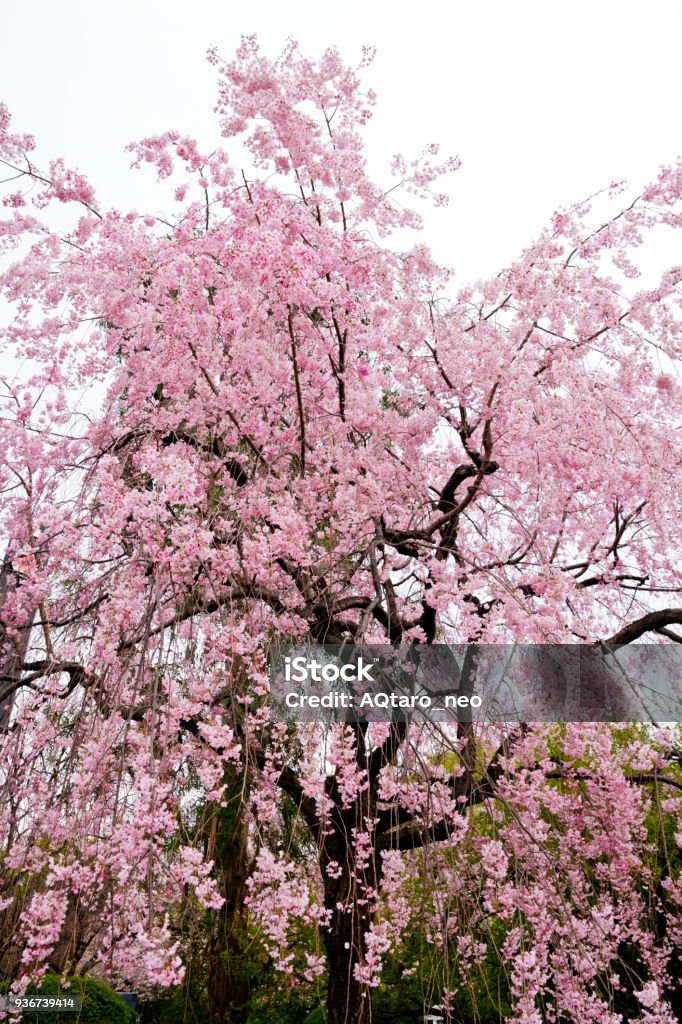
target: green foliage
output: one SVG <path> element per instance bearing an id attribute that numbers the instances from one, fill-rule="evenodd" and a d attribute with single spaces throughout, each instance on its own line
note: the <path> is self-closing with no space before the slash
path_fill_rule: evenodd
<path id="1" fill-rule="evenodd" d="M 255 1005 L 249 1018 L 249 1024 L 300 1024 L 312 1022 L 319 1024 L 325 1024 L 325 1019 L 318 1007 L 310 1013 L 313 1002 L 309 989 L 299 993 L 295 990 L 291 990 L 291 994 L 282 992 L 275 994 L 273 998 Z"/>
<path id="2" fill-rule="evenodd" d="M 191 981 L 167 991 L 155 999 L 142 1003 L 140 1016 L 141 1024 L 204 1024 L 209 1018 L 208 1004 L 204 987 Z"/>
<path id="3" fill-rule="evenodd" d="M 395 952 L 387 956 L 381 983 L 373 993 L 372 1008 L 372 1024 L 422 1024 L 425 1008 L 441 1002 L 441 993 L 446 982 L 443 951 L 434 949 L 418 924 L 405 938 Z M 499 924 L 489 929 L 487 940 L 488 954 L 482 962 L 471 966 L 466 977 L 459 970 L 456 948 L 451 947 L 447 975 L 447 986 L 456 992 L 451 1019 L 454 1024 L 502 1024 L 511 1015 L 510 994 L 508 980 L 498 952 L 505 935 L 503 926 Z"/>
<path id="4" fill-rule="evenodd" d="M 23 1011 L 21 1018 L 22 1024 L 134 1024 L 138 1019 L 136 1013 L 127 1006 L 114 990 L 102 982 L 88 977 L 72 977 L 68 979 L 70 985 L 66 989 L 59 975 L 46 975 L 38 986 L 30 985 L 26 992 L 26 996 L 37 995 L 51 997 L 59 995 L 70 996 L 81 996 L 83 1008 L 79 1011 Z"/>
<path id="5" fill-rule="evenodd" d="M 327 1019 L 323 1010 L 322 1007 L 316 1007 L 305 1019 L 304 1024 L 327 1024 Z"/>

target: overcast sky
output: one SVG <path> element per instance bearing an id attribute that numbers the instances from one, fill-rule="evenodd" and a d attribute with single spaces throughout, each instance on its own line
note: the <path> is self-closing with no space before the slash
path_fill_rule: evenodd
<path id="1" fill-rule="evenodd" d="M 429 215 L 427 240 L 441 261 L 456 268 L 459 283 L 498 269 L 534 238 L 556 206 L 576 201 L 617 179 L 641 185 L 682 151 L 680 104 L 682 97 L 682 3 L 678 0 L 600 0 L 559 3 L 548 0 L 419 0 L 347 0 L 332 4 L 307 0 L 185 3 L 178 0 L 33 0 L 29 5 L 3 0 L 0 21 L 0 96 L 14 114 L 14 128 L 35 133 L 45 156 L 62 155 L 89 175 L 104 205 L 149 207 L 155 198 L 149 175 L 129 174 L 125 143 L 171 127 L 196 135 L 206 146 L 215 141 L 215 71 L 205 60 L 206 47 L 215 44 L 224 58 L 232 55 L 243 33 L 257 33 L 267 54 L 277 55 L 291 35 L 310 56 L 334 44 L 354 63 L 363 43 L 375 44 L 379 53 L 366 79 L 378 94 L 378 109 L 370 129 L 372 169 L 379 179 L 383 165 L 397 149 L 415 155 L 431 140 L 462 159 L 462 169 L 448 181 L 451 207 Z"/>

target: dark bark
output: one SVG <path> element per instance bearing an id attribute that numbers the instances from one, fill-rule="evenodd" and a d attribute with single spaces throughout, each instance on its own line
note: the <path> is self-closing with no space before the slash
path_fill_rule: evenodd
<path id="1" fill-rule="evenodd" d="M 17 638 L 10 640 L 7 636 L 4 624 L 0 620 L 0 735 L 8 731 L 17 690 L 19 689 L 21 677 L 21 665 L 27 651 L 31 625 L 34 615 L 19 634 Z M 19 578 L 12 565 L 8 554 L 5 554 L 0 571 L 0 616 L 3 609 L 7 595 L 17 587 Z"/>
<path id="2" fill-rule="evenodd" d="M 325 936 L 324 943 L 328 961 L 329 978 L 327 992 L 327 1011 L 329 1024 L 370 1024 L 371 1016 L 371 1002 L 368 991 L 355 979 L 353 971 L 360 958 L 357 943 L 364 941 L 365 933 L 353 926 L 352 913 L 341 913 L 337 911 L 333 914 L 331 927 Z"/>
<path id="3" fill-rule="evenodd" d="M 245 1024 L 250 1014 L 250 995 L 249 974 L 245 960 L 246 934 L 244 915 L 244 902 L 248 869 L 247 831 L 243 811 L 242 777 L 233 772 L 227 798 L 227 806 L 219 809 L 212 823 L 207 845 L 207 855 L 214 860 L 219 890 L 225 901 L 221 908 L 216 912 L 207 950 L 208 967 L 207 990 L 210 1024 Z"/>
<path id="4" fill-rule="evenodd" d="M 325 874 L 325 906 L 331 914 L 329 927 L 324 929 L 322 936 L 328 963 L 327 1011 L 329 1024 L 369 1024 L 371 1017 L 371 1002 L 368 988 L 355 979 L 355 966 L 365 958 L 366 940 L 371 918 L 366 906 L 359 906 L 354 896 L 356 884 L 350 872 L 345 868 L 339 878 L 331 879 Z M 344 842 L 345 848 L 334 851 L 343 858 L 338 863 L 347 865 L 350 851 Z"/>
<path id="5" fill-rule="evenodd" d="M 334 778 L 328 779 L 328 791 L 334 803 L 327 829 L 321 837 L 319 849 L 319 863 L 324 886 L 324 902 L 329 915 L 329 925 L 322 929 L 321 935 L 328 961 L 327 1011 L 329 1024 L 371 1024 L 371 990 L 355 978 L 355 967 L 364 961 L 367 949 L 367 937 L 373 917 L 363 895 L 378 891 L 381 881 L 381 859 L 375 837 L 366 863 L 358 864 L 355 859 L 355 849 L 352 840 L 353 830 L 362 831 L 365 821 L 376 816 L 376 777 L 370 777 L 370 787 L 359 794 L 351 806 L 345 809 Z M 357 732 L 358 756 L 361 762 L 365 751 L 363 732 L 360 728 Z"/>
<path id="6" fill-rule="evenodd" d="M 658 631 L 671 625 L 682 624 L 682 608 L 666 608 L 646 614 L 640 618 L 628 624 L 602 643 L 612 646 L 628 644 L 634 642 L 646 633 L 652 631 Z"/>

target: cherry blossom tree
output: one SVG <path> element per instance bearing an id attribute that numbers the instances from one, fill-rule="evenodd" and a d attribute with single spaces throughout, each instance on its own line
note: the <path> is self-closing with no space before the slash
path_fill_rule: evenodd
<path id="1" fill-rule="evenodd" d="M 679 809 L 675 738 L 665 730 L 615 752 L 609 726 L 522 729 L 409 727 L 400 722 L 292 730 L 270 714 L 266 665 L 270 644 L 283 637 L 307 642 L 676 643 L 681 640 L 679 385 L 681 268 L 666 269 L 652 286 L 638 286 L 637 255 L 653 235 L 681 227 L 682 166 L 666 168 L 636 197 L 620 186 L 557 213 L 539 239 L 496 277 L 458 289 L 422 243 L 403 250 L 388 243 L 421 221 L 397 196 L 445 201 L 435 182 L 458 165 L 429 146 L 418 160 L 394 157 L 395 185 L 377 185 L 368 174 L 361 138 L 375 99 L 353 70 L 333 50 L 310 62 L 292 45 L 273 63 L 247 38 L 231 63 L 209 54 L 218 71 L 221 147 L 209 148 L 171 131 L 130 146 L 135 166 L 149 164 L 170 188 L 166 217 L 102 209 L 89 182 L 61 160 L 38 166 L 33 138 L 12 133 L 8 111 L 0 107 L 0 157 L 6 172 L 2 291 L 9 312 L 3 335 L 3 407 L 2 517 L 9 548 L 2 610 L 3 866 L 8 876 L 0 905 L 11 922 L 17 986 L 48 969 L 97 970 L 145 990 L 183 977 L 178 894 L 215 915 L 209 988 L 213 1020 L 246 1019 L 245 998 L 225 964 L 246 906 L 278 968 L 312 979 L 327 969 L 330 1024 L 366 1024 L 385 953 L 397 944 L 414 911 L 404 893 L 417 868 L 431 877 L 427 915 L 436 946 L 456 941 L 462 965 L 481 957 L 480 917 L 495 915 L 509 927 L 504 947 L 519 1024 L 558 1019 L 611 1022 L 624 945 L 635 947 L 641 1024 L 672 1022 L 669 994 L 680 919 L 679 866 L 670 852 L 664 877 L 648 870 L 647 814 L 671 820 Z M 314 869 L 276 849 L 285 810 L 294 808 L 316 856 Z M 290 936 L 295 923 L 316 927 L 320 946 L 298 965 Z M 478 904 L 465 901 L 462 885 L 474 878 Z M 495 825 L 487 835 L 476 829 L 482 813 Z"/>

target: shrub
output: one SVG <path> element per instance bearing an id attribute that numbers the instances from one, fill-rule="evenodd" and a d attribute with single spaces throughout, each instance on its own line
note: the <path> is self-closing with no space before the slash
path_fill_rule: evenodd
<path id="1" fill-rule="evenodd" d="M 80 1011 L 42 1010 L 38 1012 L 29 1010 L 22 1012 L 21 1024 L 135 1024 L 138 1015 L 126 1005 L 116 992 L 104 983 L 93 978 L 85 977 L 70 977 L 67 989 L 59 975 L 46 975 L 38 987 L 31 985 L 27 990 L 27 995 L 56 996 L 60 994 L 78 996 L 82 997 L 82 1007 Z"/>

